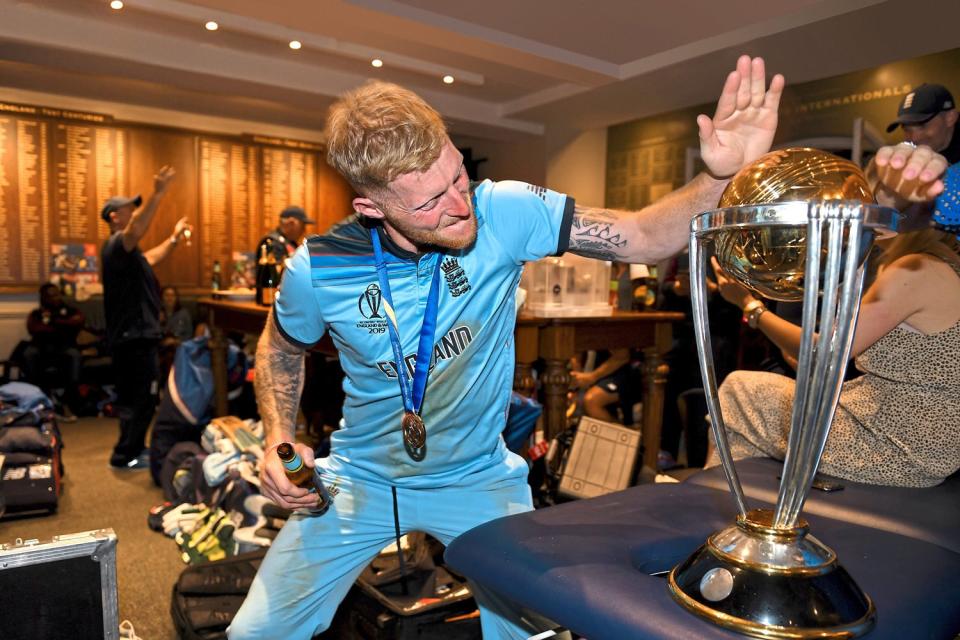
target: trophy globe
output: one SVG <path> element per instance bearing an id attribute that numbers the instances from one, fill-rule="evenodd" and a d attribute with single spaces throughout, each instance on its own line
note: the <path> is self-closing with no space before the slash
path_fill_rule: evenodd
<path id="1" fill-rule="evenodd" d="M 712 429 L 722 467 L 739 511 L 735 524 L 712 534 L 696 552 L 669 573 L 670 595 L 688 610 L 720 626 L 760 638 L 852 638 L 873 628 L 874 604 L 839 563 L 835 553 L 811 534 L 800 513 L 813 481 L 838 401 L 859 308 L 866 257 L 876 237 L 895 232 L 898 212 L 876 205 L 863 173 L 854 163 L 822 151 L 806 148 L 792 148 L 768 153 L 736 174 L 722 195 L 719 209 L 700 214 L 690 224 L 691 295 L 698 352 Z M 732 458 L 718 399 L 707 311 L 707 261 L 710 251 L 729 275 L 765 299 L 803 302 L 802 338 L 788 445 L 775 509 L 748 509 Z"/>

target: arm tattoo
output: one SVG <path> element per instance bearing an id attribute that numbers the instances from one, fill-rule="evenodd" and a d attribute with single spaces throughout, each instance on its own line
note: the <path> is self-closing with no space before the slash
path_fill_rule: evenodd
<path id="1" fill-rule="evenodd" d="M 255 391 L 259 410 L 263 421 L 267 442 L 292 441 L 295 435 L 295 424 L 303 385 L 305 352 L 291 345 L 277 330 L 271 309 L 264 331 L 259 340 L 256 355 Z"/>
<path id="2" fill-rule="evenodd" d="M 619 260 L 627 254 L 628 244 L 627 234 L 624 228 L 626 221 L 617 212 L 601 209 L 577 206 L 574 211 L 570 236 L 569 249 L 579 255 L 606 260 Z"/>

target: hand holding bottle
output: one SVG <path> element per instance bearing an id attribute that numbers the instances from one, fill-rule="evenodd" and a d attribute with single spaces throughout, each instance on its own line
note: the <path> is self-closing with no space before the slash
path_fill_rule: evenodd
<path id="1" fill-rule="evenodd" d="M 261 475 L 261 493 L 269 498 L 280 506 L 289 509 L 318 509 L 322 499 L 317 492 L 296 484 L 292 481 L 278 452 L 281 447 L 292 450 L 300 459 L 304 469 L 309 470 L 308 478 L 312 477 L 315 463 L 312 449 L 303 444 L 279 443 L 278 445 L 269 447 L 264 457 L 263 468 Z M 312 480 L 307 480 L 308 487 L 313 488 Z"/>
<path id="2" fill-rule="evenodd" d="M 173 238 L 176 240 L 183 238 L 188 246 L 189 246 L 192 233 L 192 226 L 188 221 L 187 217 L 182 217 L 176 222 L 173 234 Z"/>

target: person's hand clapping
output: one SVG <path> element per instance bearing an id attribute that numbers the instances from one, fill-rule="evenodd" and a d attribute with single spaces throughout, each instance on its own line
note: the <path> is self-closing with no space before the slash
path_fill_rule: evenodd
<path id="1" fill-rule="evenodd" d="M 745 165 L 755 160 L 770 150 L 778 120 L 778 108 L 784 85 L 784 78 L 779 73 L 773 77 L 767 90 L 765 76 L 765 65 L 762 59 L 743 55 L 738 60 L 736 69 L 727 76 L 713 119 L 702 114 L 697 117 L 702 159 L 711 173 L 716 177 L 730 177 Z"/>

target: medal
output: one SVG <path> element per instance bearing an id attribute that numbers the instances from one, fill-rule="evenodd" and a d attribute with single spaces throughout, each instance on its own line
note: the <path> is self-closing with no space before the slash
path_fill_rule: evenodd
<path id="1" fill-rule="evenodd" d="M 426 433 L 424 423 L 420 416 L 412 412 L 405 412 L 401 421 L 401 425 L 404 441 L 412 450 L 418 450 L 424 447 L 426 440 Z"/>
<path id="2" fill-rule="evenodd" d="M 409 455 L 416 460 L 422 460 L 426 441 L 426 432 L 424 422 L 420 415 L 430 362 L 433 355 L 439 292 L 440 257 L 436 255 L 436 262 L 420 333 L 417 353 L 413 370 L 412 381 L 408 379 L 406 360 L 404 356 L 383 253 L 377 229 L 370 229 L 371 237 L 390 340 L 394 355 L 404 411 L 401 420 L 401 431 L 405 447 Z"/>

